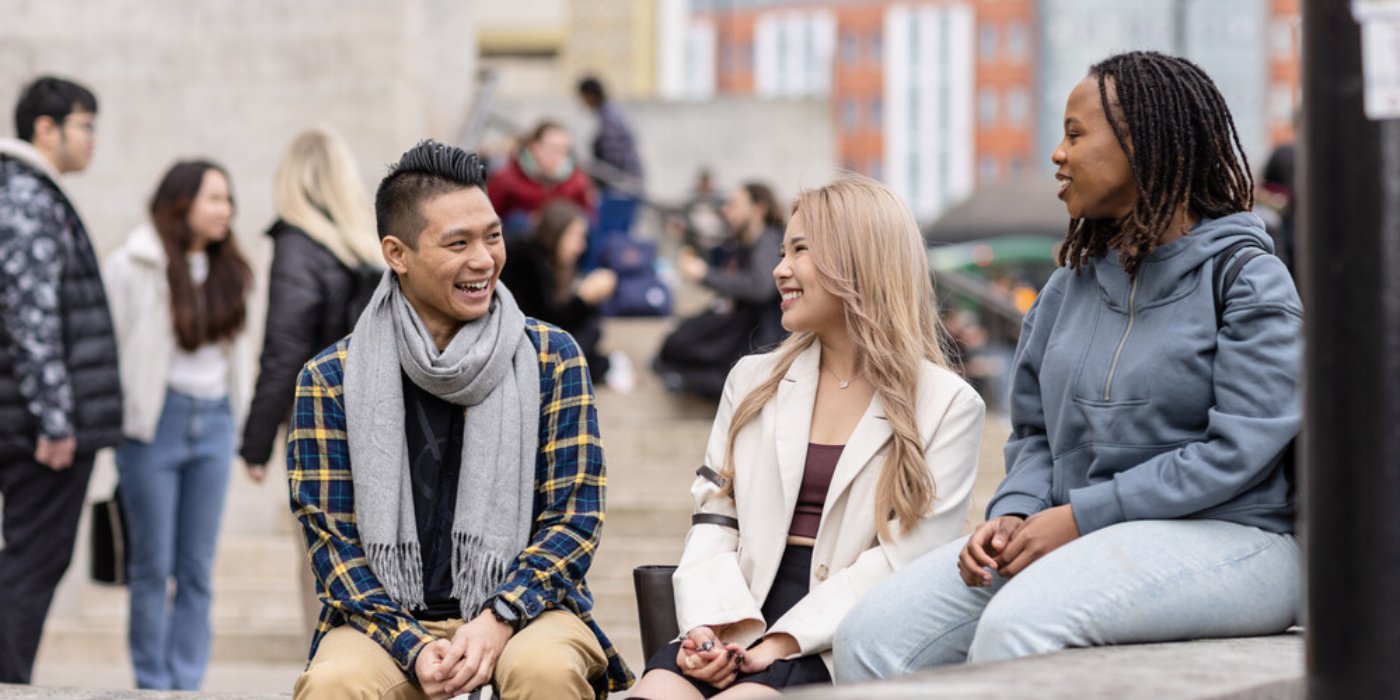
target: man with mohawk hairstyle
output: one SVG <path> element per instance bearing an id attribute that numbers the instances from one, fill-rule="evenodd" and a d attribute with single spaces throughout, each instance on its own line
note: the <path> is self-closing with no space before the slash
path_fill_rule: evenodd
<path id="1" fill-rule="evenodd" d="M 303 527 L 323 607 L 311 648 L 311 663 L 295 685 L 296 698 L 453 697 L 491 684 L 504 699 L 601 697 L 630 685 L 633 678 L 591 615 L 592 599 L 584 579 L 599 540 L 606 479 L 592 388 L 583 354 L 568 333 L 522 314 L 510 292 L 497 282 L 506 258 L 500 220 L 485 193 L 485 166 L 474 153 L 426 140 L 405 153 L 380 184 L 374 205 L 384 258 L 390 268 L 352 334 L 310 361 L 299 377 L 289 437 L 288 470 L 294 512 Z"/>

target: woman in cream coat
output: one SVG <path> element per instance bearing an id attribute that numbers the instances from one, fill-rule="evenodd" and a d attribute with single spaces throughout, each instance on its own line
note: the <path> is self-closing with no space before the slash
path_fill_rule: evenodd
<path id="1" fill-rule="evenodd" d="M 974 390 L 947 368 L 921 235 L 907 206 L 882 184 L 863 178 L 848 178 L 799 196 L 774 277 L 782 296 L 783 326 L 794 334 L 772 353 L 744 358 L 730 373 L 702 467 L 692 490 L 698 508 L 674 582 L 678 619 L 685 636 L 654 654 L 634 698 L 764 697 L 787 687 L 831 681 L 831 640 L 836 627 L 861 595 L 899 568 L 959 535 L 974 481 L 984 407 Z"/>
<path id="2" fill-rule="evenodd" d="M 234 204 L 227 171 L 207 161 L 182 161 L 167 170 L 150 204 L 151 223 L 139 227 L 107 261 L 104 271 L 117 336 L 124 401 L 124 441 L 117 447 L 116 460 L 130 543 L 128 568 L 130 653 L 137 685 L 144 689 L 198 690 L 209 658 L 211 631 L 211 571 L 232 461 L 240 376 L 242 337 L 251 273 L 230 230 Z"/>

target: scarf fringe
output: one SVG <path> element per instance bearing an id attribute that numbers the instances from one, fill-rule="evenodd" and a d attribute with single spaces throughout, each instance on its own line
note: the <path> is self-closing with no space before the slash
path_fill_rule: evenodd
<path id="1" fill-rule="evenodd" d="M 424 588 L 422 578 L 421 554 L 419 544 L 414 541 L 395 544 L 365 544 L 365 550 L 372 571 L 379 580 L 390 597 L 409 610 L 424 608 Z"/>
<path id="2" fill-rule="evenodd" d="M 465 619 L 471 619 L 490 595 L 504 582 L 507 575 L 513 568 L 515 557 L 506 559 L 494 548 L 490 547 L 479 537 L 470 533 L 454 532 L 452 536 L 453 542 L 453 580 L 452 595 L 459 601 Z"/>

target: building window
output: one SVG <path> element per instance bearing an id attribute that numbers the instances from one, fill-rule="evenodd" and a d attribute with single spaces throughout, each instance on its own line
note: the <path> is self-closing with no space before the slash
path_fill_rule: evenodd
<path id="1" fill-rule="evenodd" d="M 1014 156 L 1010 159 L 1009 166 L 1010 174 L 1014 177 L 1018 177 L 1024 174 L 1025 170 L 1025 161 L 1023 157 L 1019 156 Z"/>
<path id="2" fill-rule="evenodd" d="M 1022 22 L 1015 22 L 1007 29 L 1007 53 L 1012 60 L 1020 62 L 1026 60 L 1029 55 L 1029 38 L 1027 26 Z"/>
<path id="3" fill-rule="evenodd" d="M 999 33 L 995 25 L 988 23 L 984 23 L 979 28 L 978 48 L 980 59 L 985 62 L 993 61 L 997 58 L 999 51 L 998 43 Z"/>
<path id="4" fill-rule="evenodd" d="M 742 42 L 725 42 L 721 50 L 721 60 L 722 72 L 728 74 L 736 72 L 751 70 L 752 45 Z"/>
<path id="5" fill-rule="evenodd" d="M 1277 59 L 1287 59 L 1294 55 L 1294 23 L 1287 19 L 1277 19 L 1272 22 L 1271 35 L 1271 49 L 1273 57 Z"/>
<path id="6" fill-rule="evenodd" d="M 880 29 L 875 29 L 870 35 L 868 41 L 868 53 L 869 61 L 873 64 L 880 64 L 883 59 L 883 37 Z"/>
<path id="7" fill-rule="evenodd" d="M 1016 86 L 1008 91 L 1006 108 L 1008 121 L 1015 125 L 1024 125 L 1028 122 L 1030 109 L 1028 92 L 1024 87 Z"/>
<path id="8" fill-rule="evenodd" d="M 994 182 L 998 180 L 999 176 L 999 165 L 996 157 L 990 154 L 984 154 L 978 158 L 978 180 L 983 183 Z"/>
<path id="9" fill-rule="evenodd" d="M 844 98 L 841 102 L 841 120 L 843 128 L 847 133 L 856 131 L 859 127 L 859 106 L 856 100 L 852 98 Z"/>
<path id="10" fill-rule="evenodd" d="M 1290 84 L 1282 82 L 1273 83 L 1269 96 L 1269 120 L 1276 125 L 1289 125 L 1293 123 L 1294 111 L 1293 90 Z"/>
<path id="11" fill-rule="evenodd" d="M 882 98 L 877 96 L 871 99 L 868 108 L 868 115 L 869 125 L 872 130 L 878 131 L 883 128 L 883 103 Z"/>
<path id="12" fill-rule="evenodd" d="M 979 124 L 983 126 L 990 126 L 996 124 L 999 118 L 999 101 L 997 92 L 994 88 L 984 87 L 979 90 L 978 97 L 978 116 Z"/>
<path id="13" fill-rule="evenodd" d="M 871 178 L 877 180 L 883 180 L 883 164 L 881 158 L 872 158 L 867 164 L 866 171 L 866 175 Z"/>
<path id="14" fill-rule="evenodd" d="M 857 62 L 860 57 L 860 39 L 858 34 L 851 32 L 842 34 L 841 43 L 841 51 L 842 61 L 849 66 Z"/>

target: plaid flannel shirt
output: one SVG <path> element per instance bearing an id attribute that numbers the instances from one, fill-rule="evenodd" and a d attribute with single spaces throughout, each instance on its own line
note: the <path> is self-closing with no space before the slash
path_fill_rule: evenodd
<path id="1" fill-rule="evenodd" d="M 592 598 L 584 579 L 600 537 L 606 481 L 593 392 L 584 358 L 574 340 L 564 331 L 534 319 L 527 319 L 527 334 L 539 352 L 541 407 L 531 540 L 517 560 L 516 567 L 495 591 L 529 620 L 554 607 L 574 612 L 591 628 L 608 657 L 608 688 L 599 688 L 599 697 L 631 685 L 633 676 L 591 615 Z M 323 635 L 334 627 L 348 623 L 381 645 L 411 678 L 418 653 L 434 638 L 406 609 L 388 595 L 369 566 L 356 526 L 352 477 L 343 403 L 343 366 L 351 338 L 347 337 L 309 361 L 298 378 L 288 446 L 288 473 L 292 509 L 302 526 L 323 607 L 309 653 L 313 657 Z"/>

